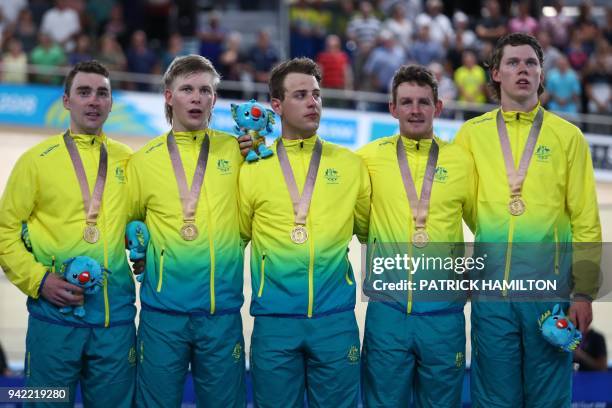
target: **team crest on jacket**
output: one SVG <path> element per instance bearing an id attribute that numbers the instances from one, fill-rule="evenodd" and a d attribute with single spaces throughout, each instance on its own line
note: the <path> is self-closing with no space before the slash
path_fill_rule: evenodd
<path id="1" fill-rule="evenodd" d="M 347 356 L 349 363 L 354 364 L 358 362 L 360 358 L 358 346 L 352 345 L 349 349 Z"/>
<path id="2" fill-rule="evenodd" d="M 457 352 L 455 358 L 455 364 L 457 368 L 461 368 L 463 364 L 465 358 L 463 352 Z"/>
<path id="3" fill-rule="evenodd" d="M 117 180 L 120 184 L 125 184 L 125 174 L 124 169 L 120 167 L 116 167 L 115 172 L 115 176 Z"/>
<path id="4" fill-rule="evenodd" d="M 236 344 L 234 347 L 232 352 L 232 356 L 234 360 L 234 362 L 236 362 L 240 361 L 242 354 L 242 346 L 240 343 L 236 343 Z"/>
<path id="5" fill-rule="evenodd" d="M 340 176 L 338 171 L 333 168 L 329 168 L 325 170 L 324 176 L 327 180 L 327 184 L 338 184 Z"/>
<path id="6" fill-rule="evenodd" d="M 551 154 L 551 150 L 548 146 L 544 145 L 539 145 L 536 150 L 535 154 L 539 162 L 548 162 L 549 159 Z"/>
<path id="7" fill-rule="evenodd" d="M 223 175 L 230 174 L 231 168 L 230 162 L 228 160 L 220 159 L 217 162 L 217 168 L 221 173 Z"/>
<path id="8" fill-rule="evenodd" d="M 447 181 L 448 175 L 448 170 L 442 166 L 438 166 L 435 171 L 434 178 L 434 180 L 441 183 L 445 183 Z"/>

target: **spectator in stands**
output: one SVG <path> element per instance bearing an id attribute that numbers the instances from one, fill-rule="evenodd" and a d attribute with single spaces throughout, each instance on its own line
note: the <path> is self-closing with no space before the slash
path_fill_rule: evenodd
<path id="1" fill-rule="evenodd" d="M 104 34 L 100 40 L 100 50 L 97 59 L 111 71 L 125 71 L 127 68 L 127 59 L 120 45 L 116 40 L 114 36 L 109 34 Z"/>
<path id="2" fill-rule="evenodd" d="M 17 22 L 19 14 L 27 8 L 27 0 L 2 0 L 0 3 L 0 12 L 4 17 L 6 21 L 9 25 L 13 25 Z"/>
<path id="3" fill-rule="evenodd" d="M 442 0 L 426 0 L 426 12 L 419 15 L 416 19 L 417 26 L 428 25 L 431 40 L 439 44 L 445 48 L 449 45 L 454 35 L 454 33 L 450 19 L 442 13 L 443 5 Z"/>
<path id="4" fill-rule="evenodd" d="M 207 24 L 200 28 L 198 35 L 200 41 L 199 54 L 209 59 L 214 66 L 218 65 L 219 56 L 220 56 L 227 32 L 225 28 L 221 26 L 220 21 L 221 17 L 218 11 L 213 11 L 209 14 Z"/>
<path id="5" fill-rule="evenodd" d="M 379 3 L 378 9 L 382 11 L 385 15 L 389 15 L 392 13 L 392 9 L 398 4 L 402 5 L 406 13 L 406 17 L 414 27 L 416 23 L 416 19 L 423 11 L 423 4 L 421 0 L 382 0 L 377 2 Z"/>
<path id="6" fill-rule="evenodd" d="M 466 14 L 460 11 L 456 11 L 453 16 L 453 20 L 455 33 L 455 37 L 451 42 L 447 57 L 452 66 L 453 70 L 456 70 L 462 63 L 462 56 L 465 49 L 477 49 L 480 47 L 480 43 L 476 35 L 469 27 L 469 19 Z"/>
<path id="7" fill-rule="evenodd" d="M 565 54 L 566 54 L 573 69 L 579 72 L 584 68 L 588 61 L 589 56 L 587 52 L 581 39 L 580 33 L 577 29 L 572 33 L 570 42 L 565 49 Z"/>
<path id="8" fill-rule="evenodd" d="M 159 71 L 157 56 L 148 45 L 147 36 L 143 30 L 137 30 L 132 34 L 131 45 L 130 49 L 126 52 L 127 64 L 128 70 L 133 73 L 150 74 L 158 73 Z M 151 89 L 150 84 L 141 82 L 137 83 L 129 83 L 127 87 L 141 91 L 147 91 Z"/>
<path id="9" fill-rule="evenodd" d="M 56 68 L 65 65 L 66 61 L 66 56 L 62 47 L 52 41 L 49 35 L 43 31 L 39 35 L 39 43 L 33 50 L 30 55 L 30 62 L 36 66 L 35 69 L 38 74 L 33 77 L 34 81 L 39 83 L 54 84 L 60 84 L 62 80 L 62 77 L 57 75 L 52 75 L 51 72 Z"/>
<path id="10" fill-rule="evenodd" d="M 127 25 L 125 21 L 124 16 L 123 7 L 119 4 L 115 4 L 111 10 L 110 14 L 110 18 L 108 22 L 104 25 L 103 33 L 112 36 L 116 39 L 123 49 L 125 49 L 128 47 L 129 39 Z"/>
<path id="11" fill-rule="evenodd" d="M 7 52 L 3 56 L 1 64 L 3 73 L 2 82 L 7 83 L 22 84 L 27 82 L 27 55 L 22 49 L 21 42 L 16 38 L 11 38 L 8 42 Z"/>
<path id="12" fill-rule="evenodd" d="M 595 51 L 596 41 L 600 34 L 599 28 L 592 14 L 592 4 L 588 1 L 582 1 L 579 6 L 579 15 L 574 24 L 573 29 L 574 32 L 578 32 L 583 46 L 586 52 L 589 56 Z"/>
<path id="13" fill-rule="evenodd" d="M 405 6 L 398 2 L 392 7 L 390 16 L 383 24 L 383 29 L 387 30 L 393 34 L 397 43 L 407 51 L 409 50 L 413 42 L 414 29 L 413 24 L 406 16 Z"/>
<path id="14" fill-rule="evenodd" d="M 43 16 L 40 31 L 49 35 L 51 40 L 63 47 L 65 51 L 69 52 L 73 50 L 75 46 L 74 41 L 77 35 L 81 30 L 81 25 L 78 13 L 67 6 L 67 0 L 55 0 L 56 6 L 48 10 Z"/>
<path id="15" fill-rule="evenodd" d="M 104 26 L 110 19 L 111 13 L 113 8 L 117 2 L 117 0 L 97 0 L 95 1 L 88 1 L 86 5 L 86 14 L 90 16 L 90 20 L 91 28 L 93 33 L 99 33 Z"/>
<path id="16" fill-rule="evenodd" d="M 563 14 L 563 6 L 564 8 L 563 0 L 553 0 L 552 5 L 556 14 L 549 16 L 542 16 L 540 23 L 540 30 L 549 33 L 551 44 L 559 50 L 563 50 L 567 47 L 573 21 L 569 16 Z"/>
<path id="17" fill-rule="evenodd" d="M 162 59 L 162 71 L 165 72 L 175 58 L 179 56 L 187 55 L 184 45 L 182 36 L 178 33 L 172 33 L 169 38 L 167 47 L 163 54 Z"/>
<path id="18" fill-rule="evenodd" d="M 364 72 L 368 77 L 370 84 L 370 89 L 376 92 L 382 93 L 386 93 L 390 90 L 391 82 L 396 70 L 400 68 L 406 61 L 406 55 L 403 47 L 397 43 L 393 34 L 386 30 L 381 30 L 379 37 L 379 45 L 370 54 L 364 66 Z M 388 104 L 381 105 L 381 111 L 388 111 Z"/>
<path id="19" fill-rule="evenodd" d="M 546 31 L 540 30 L 537 35 L 538 42 L 541 44 L 543 50 L 544 56 L 544 61 L 543 66 L 544 72 L 549 72 L 552 68 L 556 66 L 556 60 L 563 54 L 555 46 L 551 45 L 551 41 L 550 34 Z"/>
<path id="20" fill-rule="evenodd" d="M 224 81 L 228 81 L 239 82 L 247 79 L 248 75 L 245 74 L 246 57 L 242 48 L 242 35 L 237 31 L 233 31 L 227 34 L 223 52 L 220 54 L 218 71 Z M 243 99 L 242 91 L 238 90 L 225 90 L 221 95 L 226 98 L 235 99 Z"/>
<path id="21" fill-rule="evenodd" d="M 483 12 L 483 16 L 479 21 L 476 27 L 476 33 L 481 40 L 495 44 L 497 40 L 507 33 L 507 19 L 502 15 L 499 0 L 487 0 L 485 4 L 485 8 Z"/>
<path id="22" fill-rule="evenodd" d="M 0 51 L 3 47 L 4 41 L 5 41 L 5 37 L 6 33 L 8 33 L 11 27 L 11 26 L 5 18 L 3 14 L 2 9 L 0 9 Z"/>
<path id="23" fill-rule="evenodd" d="M 363 89 L 363 85 L 366 82 L 363 77 L 363 66 L 369 54 L 376 44 L 377 37 L 381 28 L 381 22 L 374 14 L 373 5 L 368 1 L 361 1 L 359 7 L 359 12 L 350 20 L 346 33 L 348 41 L 347 46 L 353 54 L 353 65 L 355 84 L 358 89 Z"/>
<path id="24" fill-rule="evenodd" d="M 579 371 L 607 371 L 608 367 L 607 360 L 607 350 L 605 337 L 600 333 L 590 328 L 584 336 L 580 345 L 574 352 L 574 362 L 579 364 Z"/>
<path id="25" fill-rule="evenodd" d="M 603 37 L 607 40 L 609 44 L 612 44 L 612 6 L 608 6 L 606 10 L 606 23 L 602 31 Z"/>
<path id="26" fill-rule="evenodd" d="M 556 66 L 546 75 L 546 84 L 545 88 L 548 102 L 548 108 L 552 111 L 571 113 L 578 113 L 579 109 L 581 90 L 580 81 L 575 71 L 572 70 L 566 55 L 561 55 L 557 60 Z"/>
<path id="27" fill-rule="evenodd" d="M 325 50 L 319 53 L 316 61 L 320 68 L 322 73 L 322 80 L 321 84 L 323 88 L 344 89 L 352 89 L 352 72 L 349 57 L 346 52 L 342 50 L 340 38 L 334 34 L 329 34 L 326 39 L 326 45 Z"/>
<path id="28" fill-rule="evenodd" d="M 251 68 L 253 73 L 253 77 L 256 82 L 265 83 L 268 81 L 270 71 L 279 60 L 279 56 L 277 51 L 271 43 L 269 32 L 263 29 L 258 31 L 256 44 L 251 49 L 248 55 L 248 60 L 251 64 Z"/>
<path id="29" fill-rule="evenodd" d="M 586 95 L 588 99 L 587 107 L 588 113 L 607 115 L 612 113 L 612 53 L 611 48 L 605 39 L 601 39 L 595 52 L 588 66 L 584 80 Z"/>
<path id="30" fill-rule="evenodd" d="M 320 1 L 316 1 L 307 3 L 306 0 L 299 0 L 290 7 L 289 13 L 290 35 L 290 49 L 292 57 L 298 56 L 300 57 L 305 56 L 313 59 L 324 47 L 326 34 L 330 31 L 331 25 L 332 15 L 330 11 L 323 8 Z"/>
<path id="31" fill-rule="evenodd" d="M 31 11 L 26 8 L 20 12 L 16 23 L 12 32 L 12 36 L 20 40 L 24 52 L 29 53 L 32 51 L 37 44 L 38 34 L 38 29 L 33 20 Z"/>
<path id="32" fill-rule="evenodd" d="M 462 60 L 463 62 L 462 66 L 457 69 L 454 74 L 454 80 L 459 92 L 459 101 L 474 103 L 486 103 L 486 93 L 485 91 L 487 79 L 486 74 L 483 68 L 477 64 L 477 59 L 474 51 L 468 49 L 463 52 Z"/>
<path id="33" fill-rule="evenodd" d="M 73 66 L 82 61 L 87 61 L 93 59 L 93 53 L 91 49 L 91 40 L 89 36 L 85 34 L 80 34 L 77 38 L 76 43 L 76 47 L 74 51 L 70 53 L 68 57 L 68 61 L 69 65 Z"/>
<path id="34" fill-rule="evenodd" d="M 452 112 L 449 112 L 445 105 L 449 102 L 454 101 L 457 97 L 458 92 L 452 78 L 448 74 L 443 65 L 437 62 L 429 64 L 428 68 L 435 77 L 438 84 L 438 99 L 443 102 L 443 110 L 440 117 L 445 118 L 449 118 L 453 117 Z"/>
<path id="35" fill-rule="evenodd" d="M 420 65 L 424 65 L 425 66 L 435 61 L 442 62 L 446 54 L 445 50 L 440 43 L 431 40 L 430 35 L 430 26 L 426 24 L 419 24 L 417 30 L 417 37 L 411 51 L 408 59 Z"/>
<path id="36" fill-rule="evenodd" d="M 538 30 L 538 21 L 529 14 L 531 1 L 525 0 L 520 0 L 517 6 L 517 16 L 513 17 L 509 22 L 508 31 L 512 33 L 513 32 L 521 32 L 529 34 L 535 36 Z"/>

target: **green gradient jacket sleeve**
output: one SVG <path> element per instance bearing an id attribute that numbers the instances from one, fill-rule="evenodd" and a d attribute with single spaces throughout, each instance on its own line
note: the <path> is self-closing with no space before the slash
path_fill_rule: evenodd
<path id="1" fill-rule="evenodd" d="M 371 189 L 370 178 L 365 163 L 362 161 L 360 168 L 360 189 L 356 204 L 354 217 L 355 219 L 354 232 L 361 243 L 367 243 L 368 233 L 371 198 Z"/>
<path id="2" fill-rule="evenodd" d="M 28 154 L 24 154 L 17 162 L 11 174 L 0 202 L 0 265 L 10 281 L 14 284 L 24 293 L 33 298 L 38 298 L 40 284 L 47 270 L 45 266 L 36 261 L 32 253 L 27 251 L 21 239 L 22 221 L 27 221 L 35 206 L 38 187 L 35 175 L 35 168 Z"/>
<path id="3" fill-rule="evenodd" d="M 575 142 L 568 147 L 568 173 L 566 203 L 566 207 L 569 214 L 573 241 L 573 265 L 572 274 L 574 285 L 574 295 L 585 295 L 592 300 L 596 298 L 600 283 L 601 247 L 600 243 L 602 239 L 593 167 L 588 143 L 581 133 L 575 136 Z"/>

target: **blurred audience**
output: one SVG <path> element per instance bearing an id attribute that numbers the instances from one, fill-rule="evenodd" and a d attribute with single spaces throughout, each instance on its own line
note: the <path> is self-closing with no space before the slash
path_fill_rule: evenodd
<path id="1" fill-rule="evenodd" d="M 16 38 L 12 38 L 8 41 L 7 52 L 3 54 L 1 65 L 2 66 L 3 74 L 1 78 L 3 83 L 23 84 L 27 82 L 27 54 L 23 51 L 21 41 Z"/>
<path id="2" fill-rule="evenodd" d="M 581 87 L 579 79 L 575 72 L 571 67 L 567 58 L 563 54 L 556 60 L 556 66 L 547 73 L 545 79 L 545 88 L 546 92 L 544 100 L 547 104 L 548 108 L 553 111 L 571 113 L 579 113 L 579 108 L 581 91 Z"/>

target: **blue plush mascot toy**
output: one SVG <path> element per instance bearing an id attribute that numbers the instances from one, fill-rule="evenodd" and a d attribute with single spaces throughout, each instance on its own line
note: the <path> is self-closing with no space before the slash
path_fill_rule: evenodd
<path id="1" fill-rule="evenodd" d="M 78 286 L 84 289 L 84 295 L 92 295 L 98 292 L 103 285 L 104 279 L 103 271 L 111 273 L 107 269 L 103 268 L 97 261 L 90 257 L 86 256 L 77 256 L 66 260 L 62 265 L 61 272 L 66 280 L 70 283 Z M 60 313 L 69 313 L 72 311 L 75 316 L 80 317 L 84 317 L 86 313 L 83 305 L 77 306 L 68 306 L 60 308 Z"/>
<path id="2" fill-rule="evenodd" d="M 253 146 L 246 157 L 247 162 L 253 162 L 259 160 L 259 158 L 266 158 L 273 155 L 273 151 L 268 148 L 265 144 L 265 136 L 272 133 L 275 120 L 273 111 L 266 108 L 255 100 L 251 99 L 250 101 L 237 105 L 231 103 L 231 109 L 233 118 L 236 123 L 235 132 L 240 135 L 246 131 L 251 137 L 253 142 Z"/>
<path id="3" fill-rule="evenodd" d="M 125 241 L 126 247 L 129 251 L 129 257 L 131 261 L 137 261 L 145 258 L 147 249 L 150 239 L 150 235 L 148 229 L 144 223 L 140 221 L 131 221 L 126 227 Z M 143 273 L 136 275 L 137 282 L 142 282 L 143 278 Z"/>
<path id="4" fill-rule="evenodd" d="M 576 328 L 572 322 L 567 318 L 559 304 L 556 304 L 553 308 L 552 313 L 550 310 L 545 312 L 538 321 L 542 334 L 547 341 L 554 346 L 559 347 L 562 351 L 570 352 L 576 349 L 582 339 L 582 334 Z"/>

